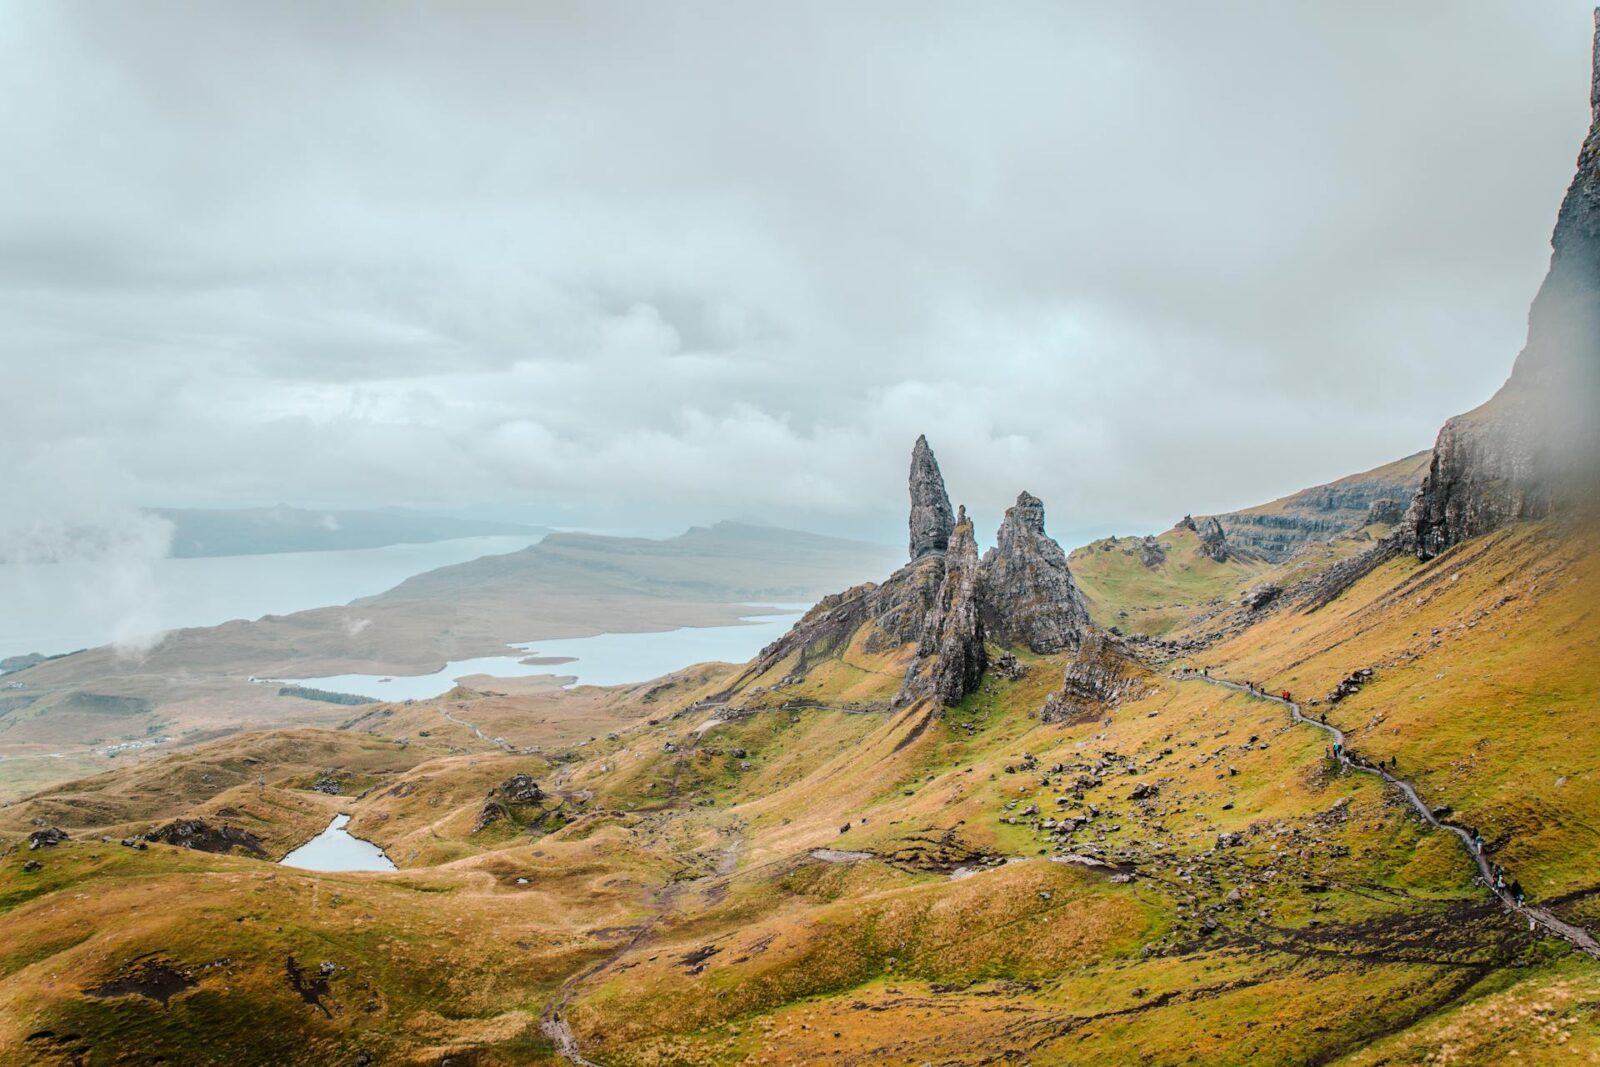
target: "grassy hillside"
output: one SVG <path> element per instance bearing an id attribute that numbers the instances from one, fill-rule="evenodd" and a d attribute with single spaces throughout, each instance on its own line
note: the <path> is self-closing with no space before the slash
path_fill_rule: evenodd
<path id="1" fill-rule="evenodd" d="M 1069 566 L 1090 607 L 1091 615 L 1100 626 L 1117 628 L 1124 632 L 1159 636 L 1174 629 L 1199 612 L 1217 608 L 1233 599 L 1271 566 L 1262 560 L 1231 558 L 1221 563 L 1200 553 L 1201 541 L 1193 530 L 1180 526 L 1150 539 L 1131 537 L 1101 539 L 1070 553 Z"/>
<path id="2" fill-rule="evenodd" d="M 233 778 L 243 738 L 202 749 L 167 770 L 182 804 L 156 803 L 157 779 L 112 774 L 7 812 L 14 842 L 41 812 L 124 826 L 178 807 L 248 826 L 278 852 L 306 836 L 334 809 L 402 864 L 397 875 L 317 875 L 155 845 L 141 852 L 102 842 L 87 824 L 65 844 L 0 859 L 0 909 L 11 937 L 0 956 L 0 1063 L 96 1062 L 132 1046 L 179 1062 L 395 1062 L 554 1063 L 565 1044 L 604 1065 L 773 1063 L 1407 1063 L 1574 1060 L 1600 1056 L 1600 966 L 1501 910 L 1481 888 L 1463 850 L 1370 776 L 1339 769 L 1319 732 L 1290 722 L 1282 706 L 1152 668 L 1143 695 L 1074 725 L 1041 724 L 1036 713 L 1059 682 L 1065 656 L 1024 656 L 1016 678 L 995 672 L 957 708 L 889 707 L 911 650 L 867 651 L 864 631 L 803 672 L 784 661 L 723 696 L 729 672 L 699 669 L 628 690 L 491 696 L 460 690 L 445 701 L 354 710 L 349 730 L 264 736 L 250 752 L 290 746 L 263 783 Z M 1597 678 L 1588 547 L 1568 532 L 1526 526 L 1470 544 L 1428 565 L 1394 561 L 1320 611 L 1272 610 L 1201 657 L 1217 673 L 1320 694 L 1359 665 L 1377 667 L 1371 684 L 1326 710 L 1359 752 L 1396 757 L 1427 799 L 1475 822 L 1536 899 L 1576 922 L 1600 926 L 1591 828 L 1600 822 L 1586 718 Z M 539 780 L 544 797 L 481 826 L 489 791 L 516 772 Z M 252 1045 L 229 1037 L 238 1018 L 268 1019 L 273 1034 Z M 351 791 L 332 798 L 313 789 L 325 762 L 347 776 Z M 1179 570 L 1174 581 L 1238 582 Z"/>

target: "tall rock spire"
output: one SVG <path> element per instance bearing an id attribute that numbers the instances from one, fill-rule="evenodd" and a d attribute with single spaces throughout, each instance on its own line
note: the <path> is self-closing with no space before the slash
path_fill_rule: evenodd
<path id="1" fill-rule="evenodd" d="M 948 547 L 955 521 L 940 469 L 925 436 L 919 436 L 913 449 L 909 478 L 911 507 L 909 521 L 909 541 L 910 557 L 913 561 L 934 552 L 944 552 Z"/>

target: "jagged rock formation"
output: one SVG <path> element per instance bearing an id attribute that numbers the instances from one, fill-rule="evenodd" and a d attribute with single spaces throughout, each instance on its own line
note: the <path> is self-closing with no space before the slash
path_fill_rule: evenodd
<path id="1" fill-rule="evenodd" d="M 1196 534 L 1201 542 L 1195 551 L 1197 555 L 1219 562 L 1225 562 L 1230 558 L 1231 550 L 1221 523 L 1216 517 L 1203 517 L 1197 521 L 1190 515 L 1185 515 L 1176 527 L 1187 529 Z"/>
<path id="2" fill-rule="evenodd" d="M 1219 520 L 1214 517 L 1205 517 L 1197 525 L 1196 530 L 1201 542 L 1198 553 L 1217 562 L 1226 562 L 1229 557 L 1229 548 L 1224 530 Z"/>
<path id="3" fill-rule="evenodd" d="M 983 556 L 980 608 L 983 624 L 989 636 L 1000 643 L 1024 646 L 1037 653 L 1049 653 L 1078 646 L 1089 624 L 1088 610 L 1068 568 L 1066 556 L 1059 544 L 1045 533 L 1043 503 L 1024 490 L 1007 512 L 997 534 L 997 545 Z"/>
<path id="4" fill-rule="evenodd" d="M 946 551 L 944 575 L 935 607 L 926 617 L 919 640 L 916 659 L 911 663 L 896 704 L 927 696 L 952 705 L 977 688 L 987 663 L 980 606 L 982 573 L 971 522 L 961 508 Z"/>
<path id="5" fill-rule="evenodd" d="M 955 523 L 940 469 L 924 434 L 918 437 L 913 450 L 909 479 L 911 507 L 909 519 L 910 559 L 915 561 L 930 553 L 946 551 Z"/>
<path id="6" fill-rule="evenodd" d="M 1040 712 L 1041 721 L 1047 723 L 1074 723 L 1092 718 L 1126 699 L 1135 699 L 1144 692 L 1149 683 L 1149 673 L 1112 637 L 1099 630 L 1092 630 L 1086 634 L 1077 654 L 1065 670 L 1062 688 L 1049 696 Z"/>
<path id="7" fill-rule="evenodd" d="M 1561 206 L 1552 237 L 1550 269 L 1530 309 L 1527 341 L 1506 384 L 1489 402 L 1474 411 L 1448 420 L 1440 431 L 1428 474 L 1398 532 L 1404 549 L 1426 560 L 1463 540 L 1492 531 L 1512 521 L 1545 518 L 1593 490 L 1600 447 L 1595 401 L 1600 395 L 1600 14 L 1597 10 L 1591 94 L 1591 126 L 1578 158 L 1576 173 Z"/>
<path id="8" fill-rule="evenodd" d="M 1091 627 L 1086 605 L 1071 576 L 1064 551 L 1045 533 L 1043 502 L 1024 491 L 1008 511 L 997 535 L 997 547 L 979 559 L 972 524 L 963 509 L 953 516 L 938 465 L 925 437 L 916 439 L 910 473 L 910 560 L 880 585 L 868 583 L 822 600 L 782 637 L 767 646 L 744 672 L 712 700 L 726 700 L 753 680 L 787 664 L 779 685 L 797 684 L 820 661 L 841 656 L 860 633 L 862 651 L 875 656 L 915 644 L 915 653 L 894 704 L 929 698 L 953 705 L 978 687 L 988 661 L 986 639 L 1043 654 L 1077 647 Z"/>

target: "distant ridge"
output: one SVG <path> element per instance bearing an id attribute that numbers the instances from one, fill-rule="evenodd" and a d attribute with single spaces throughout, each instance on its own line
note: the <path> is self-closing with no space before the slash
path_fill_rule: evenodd
<path id="1" fill-rule="evenodd" d="M 455 518 L 396 508 L 356 510 L 311 510 L 280 504 L 273 507 L 230 509 L 151 508 L 149 512 L 171 521 L 175 527 L 170 555 L 176 558 L 211 557 L 375 548 L 398 544 L 412 544 L 479 536 L 540 536 L 547 528 L 505 522 Z"/>

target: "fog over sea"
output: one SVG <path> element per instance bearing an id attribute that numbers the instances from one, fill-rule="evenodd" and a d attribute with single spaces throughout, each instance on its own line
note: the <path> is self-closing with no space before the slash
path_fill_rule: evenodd
<path id="1" fill-rule="evenodd" d="M 129 575 L 103 562 L 0 563 L 0 658 L 29 653 L 56 654 L 183 627 L 202 626 L 339 604 L 385 591 L 411 575 L 488 555 L 516 551 L 540 540 L 538 536 L 490 536 L 352 550 L 155 560 Z"/>

